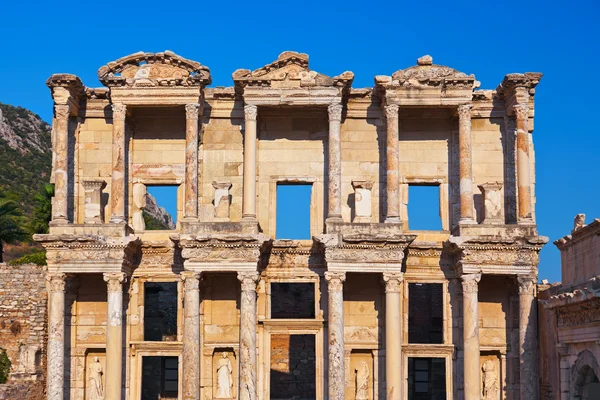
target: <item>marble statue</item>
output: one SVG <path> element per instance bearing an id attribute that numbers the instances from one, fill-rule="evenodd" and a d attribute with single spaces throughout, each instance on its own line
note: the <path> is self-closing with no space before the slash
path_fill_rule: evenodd
<path id="1" fill-rule="evenodd" d="M 486 360 L 482 366 L 483 376 L 482 374 L 483 386 L 483 400 L 497 400 L 498 396 L 498 381 L 496 371 L 496 367 L 495 363 L 491 360 Z"/>
<path id="2" fill-rule="evenodd" d="M 222 358 L 218 361 L 217 368 L 217 389 L 216 398 L 226 399 L 233 398 L 232 391 L 232 387 L 233 383 L 232 374 L 233 371 L 231 362 L 228 357 L 228 353 L 223 351 Z"/>
<path id="3" fill-rule="evenodd" d="M 367 362 L 363 361 L 358 368 L 355 369 L 356 373 L 356 387 L 355 400 L 369 400 L 369 372 L 370 374 L 369 368 Z"/>
<path id="4" fill-rule="evenodd" d="M 88 373 L 90 400 L 104 400 L 104 393 L 102 381 L 103 370 L 98 358 L 99 357 L 94 357 L 93 361 L 89 367 Z"/>

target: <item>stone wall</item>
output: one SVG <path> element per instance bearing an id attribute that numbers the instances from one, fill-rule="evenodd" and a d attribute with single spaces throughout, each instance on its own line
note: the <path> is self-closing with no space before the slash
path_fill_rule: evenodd
<path id="1" fill-rule="evenodd" d="M 8 383 L 0 386 L 0 399 L 40 399 L 43 395 L 45 368 L 45 356 L 47 305 L 45 282 L 45 267 L 30 264 L 15 267 L 2 263 L 0 267 L 0 346 L 6 350 L 12 365 Z"/>

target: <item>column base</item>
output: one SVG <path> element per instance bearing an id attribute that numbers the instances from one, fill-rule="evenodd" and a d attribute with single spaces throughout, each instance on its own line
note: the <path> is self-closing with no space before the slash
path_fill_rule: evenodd
<path id="1" fill-rule="evenodd" d="M 59 226 L 64 225 L 69 223 L 69 220 L 65 217 L 59 217 L 61 218 L 56 218 L 52 219 L 49 223 L 50 226 Z"/>
<path id="2" fill-rule="evenodd" d="M 343 221 L 342 216 L 340 215 L 331 215 L 327 217 L 325 222 L 328 223 L 342 223 Z"/>
<path id="3" fill-rule="evenodd" d="M 118 216 L 111 216 L 110 221 L 110 223 L 117 223 L 117 224 L 126 222 L 124 217 Z"/>
<path id="4" fill-rule="evenodd" d="M 391 217 L 386 217 L 384 223 L 388 223 L 401 224 L 402 222 L 399 216 L 389 216 Z"/>
<path id="5" fill-rule="evenodd" d="M 517 222 L 518 225 L 535 225 L 533 218 L 519 218 Z"/>
<path id="6" fill-rule="evenodd" d="M 472 218 L 460 218 L 459 221 L 459 225 L 475 225 L 478 223 Z"/>
<path id="7" fill-rule="evenodd" d="M 243 214 L 242 216 L 242 220 L 245 222 L 256 222 L 257 220 L 257 218 L 255 214 Z"/>

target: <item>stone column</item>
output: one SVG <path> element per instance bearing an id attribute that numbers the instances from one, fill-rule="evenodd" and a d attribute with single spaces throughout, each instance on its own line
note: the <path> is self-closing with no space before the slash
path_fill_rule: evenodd
<path id="1" fill-rule="evenodd" d="M 68 137 L 69 105 L 56 104 L 54 107 L 55 111 L 54 128 L 54 155 L 55 159 L 54 168 L 54 183 L 55 193 L 52 202 L 52 220 L 68 222 L 68 182 L 69 178 L 68 171 Z"/>
<path id="2" fill-rule="evenodd" d="M 184 283 L 184 311 L 182 365 L 182 391 L 184 400 L 199 400 L 200 398 L 200 325 L 200 294 L 199 290 L 200 274 L 195 272 L 187 271 L 181 273 L 181 278 Z"/>
<path id="3" fill-rule="evenodd" d="M 474 218 L 473 181 L 472 166 L 472 151 L 471 128 L 471 114 L 472 104 L 458 105 L 459 129 L 459 177 L 460 181 L 459 185 L 460 191 L 460 223 L 475 223 Z"/>
<path id="4" fill-rule="evenodd" d="M 111 222 L 116 223 L 125 221 L 125 150 L 126 145 L 125 140 L 125 129 L 126 107 L 124 104 L 112 104 L 113 122 L 112 147 L 112 163 L 111 190 L 110 196 L 111 202 Z"/>
<path id="5" fill-rule="evenodd" d="M 329 350 L 328 378 L 329 394 L 328 400 L 344 400 L 345 381 L 344 352 L 344 326 L 343 293 L 343 283 L 346 277 L 345 272 L 325 272 L 325 277 L 328 283 L 328 308 L 329 312 L 328 316 Z"/>
<path id="6" fill-rule="evenodd" d="M 385 222 L 392 223 L 397 223 L 401 222 L 400 217 L 399 174 L 399 117 L 398 113 L 399 109 L 398 105 L 392 104 L 385 106 L 385 112 L 387 123 L 387 141 L 386 148 L 387 170 L 387 206 Z"/>
<path id="7" fill-rule="evenodd" d="M 559 357 L 559 375 L 560 385 L 559 383 L 560 400 L 569 400 L 570 386 L 570 373 L 569 352 L 569 348 L 568 344 L 557 343 L 557 350 Z"/>
<path id="8" fill-rule="evenodd" d="M 186 137 L 185 166 L 185 185 L 184 218 L 197 219 L 198 215 L 198 150 L 199 136 L 198 117 L 200 105 L 196 103 L 185 105 L 186 117 Z"/>
<path id="9" fill-rule="evenodd" d="M 106 182 L 103 180 L 85 180 L 81 183 L 84 188 L 85 195 L 84 218 L 84 224 L 98 224 L 104 222 L 104 214 L 101 201 L 102 191 L 106 186 Z"/>
<path id="10" fill-rule="evenodd" d="M 47 355 L 47 400 L 63 400 L 64 394 L 64 377 L 65 361 L 64 357 L 65 349 L 65 287 L 66 275 L 61 273 L 48 273 L 46 277 L 49 300 L 48 334 Z"/>
<path id="11" fill-rule="evenodd" d="M 238 278 L 241 283 L 240 317 L 239 364 L 239 386 L 238 395 L 240 400 L 257 400 L 257 384 L 256 380 L 257 372 L 257 344 L 256 339 L 257 333 L 256 328 L 257 320 L 256 297 L 256 287 L 259 277 L 258 272 L 238 272 Z"/>
<path id="12" fill-rule="evenodd" d="M 383 278 L 385 285 L 386 302 L 385 327 L 386 349 L 385 353 L 386 357 L 386 400 L 401 400 L 402 386 L 402 321 L 401 306 L 403 275 L 402 273 L 383 273 Z"/>
<path id="13" fill-rule="evenodd" d="M 480 388 L 481 380 L 479 331 L 478 322 L 478 283 L 481 278 L 481 274 L 468 274 L 462 276 L 463 296 L 463 337 L 464 343 L 463 347 L 464 357 L 464 400 L 481 400 Z"/>
<path id="14" fill-rule="evenodd" d="M 122 355 L 123 347 L 122 316 L 123 310 L 123 283 L 126 277 L 124 273 L 105 273 L 103 277 L 108 289 L 107 306 L 106 348 L 105 396 L 104 400 L 120 400 L 122 388 L 122 367 L 123 359 Z"/>
<path id="15" fill-rule="evenodd" d="M 327 220 L 332 221 L 342 221 L 341 210 L 341 121 L 341 117 L 343 106 L 340 104 L 332 104 L 328 106 L 329 124 L 329 141 L 328 145 L 329 149 L 328 156 L 328 209 Z"/>
<path id="16" fill-rule="evenodd" d="M 537 350 L 537 311 L 535 297 L 536 284 L 537 280 L 535 276 L 524 275 L 526 276 L 517 276 L 519 291 L 519 344 L 520 378 L 520 389 L 521 399 L 534 400 L 538 400 L 539 396 L 539 384 L 537 374 L 538 365 Z"/>
<path id="17" fill-rule="evenodd" d="M 257 105 L 247 105 L 244 107 L 245 119 L 244 144 L 243 165 L 243 203 L 242 218 L 251 220 L 256 219 L 256 150 L 257 128 Z"/>
<path id="18" fill-rule="evenodd" d="M 529 144 L 528 121 L 528 113 L 529 109 L 527 105 L 521 104 L 513 106 L 516 122 L 517 135 L 516 142 L 517 164 L 518 209 L 518 222 L 528 223 L 532 223 L 531 185 L 530 176 L 530 163 Z"/>

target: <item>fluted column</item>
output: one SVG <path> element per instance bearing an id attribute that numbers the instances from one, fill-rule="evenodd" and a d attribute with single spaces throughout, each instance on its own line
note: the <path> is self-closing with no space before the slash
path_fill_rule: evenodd
<path id="1" fill-rule="evenodd" d="M 527 105 L 523 104 L 513 106 L 516 122 L 517 136 L 516 141 L 517 163 L 517 169 L 518 203 L 519 208 L 518 221 L 526 223 L 532 223 L 532 217 L 531 190 L 530 165 L 529 140 L 528 125 L 528 113 L 529 109 Z"/>
<path id="2" fill-rule="evenodd" d="M 481 274 L 470 274 L 462 276 L 463 298 L 463 325 L 464 379 L 464 400 L 481 400 L 480 387 L 481 378 L 480 367 L 480 349 L 478 319 L 478 283 L 481 278 Z"/>
<path id="3" fill-rule="evenodd" d="M 329 400 L 344 400 L 345 379 L 344 346 L 344 326 L 343 293 L 343 283 L 347 275 L 342 272 L 325 272 L 325 277 L 328 283 L 328 309 L 329 361 L 328 370 Z"/>
<path id="4" fill-rule="evenodd" d="M 182 388 L 184 400 L 199 400 L 200 398 L 200 335 L 200 293 L 199 288 L 200 278 L 200 274 L 194 272 L 186 271 L 181 273 L 181 278 L 184 283 L 184 311 L 183 334 L 182 371 L 186 371 L 182 376 Z"/>
<path id="5" fill-rule="evenodd" d="M 123 360 L 122 356 L 123 346 L 123 334 L 122 330 L 123 308 L 123 283 L 126 277 L 124 273 L 105 273 L 103 278 L 107 285 L 107 317 L 106 340 L 106 349 L 105 400 L 121 400 L 122 382 L 122 368 Z"/>
<path id="6" fill-rule="evenodd" d="M 328 106 L 329 124 L 329 135 L 328 172 L 328 209 L 327 220 L 333 220 L 342 221 L 341 210 L 341 126 L 342 104 L 332 104 Z"/>
<path id="7" fill-rule="evenodd" d="M 458 105 L 459 129 L 459 170 L 460 208 L 460 223 L 475 223 L 474 218 L 473 179 L 472 166 L 472 150 L 471 127 L 471 114 L 472 104 Z"/>
<path id="8" fill-rule="evenodd" d="M 64 377 L 65 361 L 64 357 L 65 343 L 65 287 L 66 275 L 61 273 L 50 273 L 46 276 L 49 301 L 48 333 L 47 356 L 47 400 L 63 400 L 64 394 Z"/>
<path id="9" fill-rule="evenodd" d="M 111 204 L 111 222 L 121 222 L 125 221 L 125 153 L 125 129 L 126 107 L 124 104 L 112 104 L 113 121 L 112 144 L 112 170 L 110 194 Z"/>
<path id="10" fill-rule="evenodd" d="M 257 354 L 256 331 L 257 318 L 256 299 L 256 287 L 259 277 L 258 272 L 241 272 L 237 274 L 241 284 L 240 317 L 240 334 L 239 347 L 240 351 L 239 366 L 239 388 L 238 395 L 240 400 L 257 400 L 257 384 L 256 380 L 257 372 Z"/>
<path id="11" fill-rule="evenodd" d="M 54 129 L 54 182 L 55 192 L 52 204 L 52 221 L 68 221 L 68 182 L 69 178 L 68 173 L 68 131 L 69 105 L 55 104 L 54 109 L 55 113 L 53 131 Z"/>
<path id="12" fill-rule="evenodd" d="M 537 310 L 535 299 L 535 292 L 537 279 L 533 276 L 526 275 L 517 277 L 519 289 L 519 348 L 520 370 L 520 389 L 521 399 L 532 400 L 538 400 L 539 396 L 539 384 L 537 374 Z"/>
<path id="13" fill-rule="evenodd" d="M 385 106 L 385 113 L 387 124 L 386 159 L 387 161 L 387 206 L 385 222 L 392 223 L 399 223 L 400 221 L 399 171 L 399 117 L 398 113 L 399 109 L 398 105 L 392 104 Z"/>
<path id="14" fill-rule="evenodd" d="M 245 119 L 244 142 L 243 167 L 243 204 L 242 217 L 245 219 L 256 219 L 256 149 L 257 127 L 257 105 L 247 105 L 244 107 Z"/>
<path id="15" fill-rule="evenodd" d="M 403 275 L 402 273 L 383 273 L 383 280 L 385 284 L 385 290 L 386 302 L 385 327 L 386 349 L 385 353 L 386 361 L 386 400 L 400 400 L 402 391 L 402 329 L 401 306 Z"/>
<path id="16" fill-rule="evenodd" d="M 198 216 L 198 152 L 199 134 L 198 117 L 200 105 L 196 103 L 185 105 L 186 117 L 186 139 L 185 162 L 185 199 L 184 218 L 196 219 Z"/>

